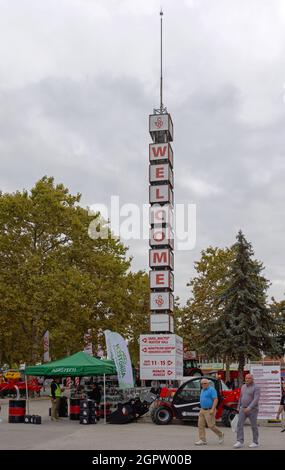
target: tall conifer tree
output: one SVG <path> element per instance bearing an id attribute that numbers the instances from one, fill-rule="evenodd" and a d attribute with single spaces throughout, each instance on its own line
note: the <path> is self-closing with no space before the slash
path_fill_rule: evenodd
<path id="1" fill-rule="evenodd" d="M 274 319 L 266 303 L 266 293 L 269 286 L 269 281 L 262 276 L 263 264 L 253 259 L 254 253 L 251 245 L 240 230 L 237 236 L 237 241 L 233 247 L 236 253 L 235 258 L 230 268 L 229 278 L 230 280 L 228 286 L 219 301 L 224 305 L 223 313 L 213 327 L 211 337 L 209 337 L 209 343 L 213 343 L 218 346 L 223 353 L 227 354 L 237 360 L 239 365 L 239 380 L 241 384 L 243 377 L 243 370 L 247 358 L 252 360 L 260 358 L 262 352 L 274 355 L 280 354 L 280 348 L 276 340 Z"/>

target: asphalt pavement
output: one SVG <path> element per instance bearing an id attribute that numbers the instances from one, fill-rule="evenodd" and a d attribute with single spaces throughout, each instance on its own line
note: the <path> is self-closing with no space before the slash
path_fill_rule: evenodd
<path id="1" fill-rule="evenodd" d="M 153 424 L 148 416 L 142 418 L 136 422 L 123 425 L 104 424 L 102 420 L 97 425 L 80 425 L 78 421 L 71 421 L 66 417 L 57 422 L 51 421 L 48 415 L 48 410 L 51 402 L 46 398 L 30 400 L 30 414 L 37 414 L 42 416 L 42 424 L 38 425 L 32 424 L 16 424 L 8 423 L 8 399 L 0 400 L 1 409 L 0 416 L 2 420 L 0 424 L 0 450 L 77 450 L 81 449 L 88 450 L 189 450 L 195 449 L 203 451 L 212 450 L 230 449 L 234 452 L 243 452 L 247 450 L 252 453 L 261 450 L 285 450 L 285 433 L 281 433 L 281 426 L 259 426 L 260 438 L 260 447 L 256 449 L 250 449 L 246 446 L 251 442 L 251 430 L 249 425 L 245 426 L 245 447 L 237 450 L 232 447 L 235 441 L 235 436 L 230 428 L 221 427 L 226 436 L 223 444 L 218 444 L 218 437 L 207 429 L 208 446 L 195 447 L 195 443 L 198 439 L 197 427 L 188 423 L 184 424 L 178 421 L 170 425 L 160 426 Z"/>

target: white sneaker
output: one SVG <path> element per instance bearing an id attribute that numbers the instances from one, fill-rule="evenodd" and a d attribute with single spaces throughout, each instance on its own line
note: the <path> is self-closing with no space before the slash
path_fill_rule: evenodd
<path id="1" fill-rule="evenodd" d="M 195 441 L 195 445 L 199 445 L 198 446 L 202 445 L 206 445 L 208 443 L 206 441 L 200 440 L 196 442 Z"/>
<path id="2" fill-rule="evenodd" d="M 222 432 L 221 438 L 220 436 L 218 443 L 219 441 L 219 444 L 222 444 L 224 441 L 224 433 Z"/>
<path id="3" fill-rule="evenodd" d="M 244 444 L 238 441 L 232 446 L 235 448 L 240 448 L 244 446 Z"/>
<path id="4" fill-rule="evenodd" d="M 259 447 L 259 444 L 257 443 L 252 442 L 248 447 L 250 448 L 254 448 Z"/>

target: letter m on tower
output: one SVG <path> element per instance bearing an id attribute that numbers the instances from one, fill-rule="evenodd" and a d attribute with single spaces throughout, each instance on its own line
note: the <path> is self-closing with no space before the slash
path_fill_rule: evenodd
<path id="1" fill-rule="evenodd" d="M 162 251 L 158 252 L 158 251 L 153 254 L 153 262 L 154 264 L 158 263 L 162 263 L 166 264 L 167 262 L 167 253 L 166 251 Z"/>

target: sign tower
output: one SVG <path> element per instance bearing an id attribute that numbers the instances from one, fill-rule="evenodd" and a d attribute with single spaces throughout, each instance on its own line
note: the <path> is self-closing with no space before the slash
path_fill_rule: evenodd
<path id="1" fill-rule="evenodd" d="M 171 117 L 163 103 L 162 40 L 163 11 L 160 11 L 160 107 L 154 110 L 149 117 L 149 130 L 152 141 L 149 145 L 149 185 L 150 218 L 149 259 L 150 271 L 149 275 L 150 289 L 150 335 L 141 335 L 140 342 L 140 373 L 141 379 L 175 379 L 183 375 L 183 348 L 182 339 L 174 334 L 174 322 L 173 318 L 174 302 L 173 292 L 174 288 L 174 234 L 173 230 L 174 216 L 173 206 L 174 202 L 173 191 L 174 184 L 173 169 L 173 152 L 171 144 L 173 140 L 173 125 Z"/>

